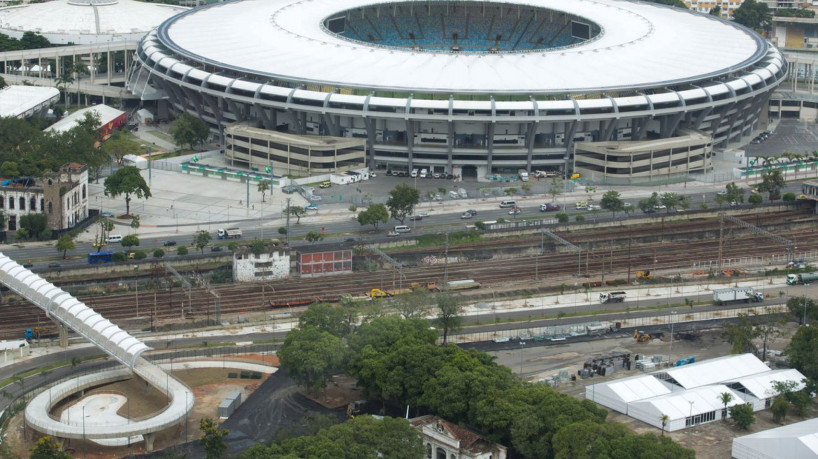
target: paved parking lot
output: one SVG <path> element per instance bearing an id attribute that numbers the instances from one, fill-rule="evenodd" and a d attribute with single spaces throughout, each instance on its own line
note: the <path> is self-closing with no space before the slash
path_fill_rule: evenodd
<path id="1" fill-rule="evenodd" d="M 795 120 L 782 120 L 771 128 L 774 132 L 768 139 L 758 144 L 749 144 L 748 151 L 750 156 L 777 156 L 784 152 L 788 152 L 800 154 L 809 153 L 818 149 L 818 123 Z"/>

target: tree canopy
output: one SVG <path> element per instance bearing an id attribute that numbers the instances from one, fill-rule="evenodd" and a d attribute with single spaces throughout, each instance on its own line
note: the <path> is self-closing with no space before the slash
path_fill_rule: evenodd
<path id="1" fill-rule="evenodd" d="M 126 166 L 118 170 L 104 181 L 104 194 L 115 198 L 120 195 L 124 195 L 126 204 L 126 214 L 130 216 L 129 206 L 132 194 L 141 199 L 142 198 L 147 199 L 152 196 L 148 186 L 137 167 L 133 166 Z"/>
<path id="2" fill-rule="evenodd" d="M 745 0 L 741 4 L 741 6 L 733 11 L 733 18 L 735 22 L 751 29 L 764 30 L 768 28 L 773 20 L 768 6 L 764 1 L 750 0 Z"/>
<path id="3" fill-rule="evenodd" d="M 811 380 L 815 381 L 818 380 L 818 327 L 810 326 L 801 326 L 792 338 L 786 350 L 786 354 L 790 357 L 790 364 Z"/>
<path id="4" fill-rule="evenodd" d="M 297 383 L 311 390 L 318 390 L 326 386 L 331 371 L 341 368 L 343 357 L 343 347 L 340 339 L 328 332 L 322 331 L 314 327 L 308 327 L 292 331 L 288 333 L 284 343 L 278 353 L 282 366 Z"/>
<path id="5" fill-rule="evenodd" d="M 419 202 L 419 194 L 418 190 L 406 184 L 400 184 L 389 192 L 389 198 L 387 199 L 386 206 L 389 210 L 391 217 L 403 224 L 407 216 L 413 213 L 414 208 Z"/>
<path id="6" fill-rule="evenodd" d="M 366 210 L 359 213 L 356 220 L 362 225 L 372 225 L 376 231 L 380 223 L 386 223 L 389 219 L 389 212 L 384 204 L 371 204 Z"/>
<path id="7" fill-rule="evenodd" d="M 601 208 L 605 210 L 611 211 L 613 216 L 618 211 L 624 210 L 624 203 L 620 196 L 619 192 L 611 190 L 604 193 L 600 203 Z"/>
<path id="8" fill-rule="evenodd" d="M 199 230 L 196 234 L 193 244 L 198 250 L 203 254 L 205 248 L 211 243 L 212 239 L 212 235 L 208 231 L 204 230 Z"/>
<path id="9" fill-rule="evenodd" d="M 66 258 L 66 254 L 68 250 L 75 250 L 75 244 L 70 234 L 62 234 L 58 239 L 55 245 L 57 251 L 62 253 L 63 258 Z"/>
<path id="10" fill-rule="evenodd" d="M 173 138 L 176 144 L 181 145 L 186 145 L 192 150 L 194 145 L 198 145 L 204 142 L 209 137 L 209 129 L 206 123 L 200 119 L 193 116 L 187 113 L 183 113 L 175 120 L 171 124 L 168 132 Z"/>

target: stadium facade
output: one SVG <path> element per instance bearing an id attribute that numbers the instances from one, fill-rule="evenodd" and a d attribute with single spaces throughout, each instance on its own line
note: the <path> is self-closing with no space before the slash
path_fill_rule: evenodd
<path id="1" fill-rule="evenodd" d="M 784 55 L 760 36 L 734 23 L 694 12 L 652 4 L 609 0 L 528 0 L 519 2 L 316 0 L 240 0 L 192 10 L 171 18 L 141 40 L 128 78 L 127 87 L 137 95 L 163 93 L 175 110 L 199 116 L 220 132 L 234 122 L 293 134 L 365 139 L 369 166 L 394 170 L 426 168 L 448 173 L 482 176 L 505 170 L 579 170 L 606 179 L 664 176 L 708 170 L 713 149 L 750 135 L 765 115 L 769 96 L 787 75 Z M 262 164 L 271 159 L 228 144 L 226 154 L 233 160 Z M 273 163 L 287 163 L 286 152 L 272 152 Z M 599 154 L 595 143 L 603 143 L 618 154 Z"/>

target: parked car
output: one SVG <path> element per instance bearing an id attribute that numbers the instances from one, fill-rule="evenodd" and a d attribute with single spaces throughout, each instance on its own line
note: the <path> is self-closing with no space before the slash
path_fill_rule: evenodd
<path id="1" fill-rule="evenodd" d="M 400 235 L 400 233 L 395 231 L 390 231 L 387 233 L 387 237 L 396 237 Z"/>
<path id="2" fill-rule="evenodd" d="M 212 246 L 210 250 L 212 251 L 210 252 L 218 252 L 223 251 L 223 247 L 219 246 Z"/>
<path id="3" fill-rule="evenodd" d="M 552 204 L 548 203 L 547 203 L 540 205 L 540 211 L 543 212 L 559 211 L 562 207 L 559 205 Z"/>
<path id="4" fill-rule="evenodd" d="M 517 215 L 521 213 L 522 211 L 522 209 L 518 207 L 515 207 L 508 212 L 509 215 Z"/>
<path id="5" fill-rule="evenodd" d="M 319 188 L 325 189 L 331 187 L 331 182 L 329 181 L 325 181 L 320 184 L 319 183 Z"/>
<path id="6" fill-rule="evenodd" d="M 468 209 L 470 210 L 466 210 L 465 212 L 470 214 L 471 216 L 475 216 L 477 215 L 477 211 L 473 209 Z"/>
<path id="7" fill-rule="evenodd" d="M 296 185 L 288 185 L 283 187 L 282 186 L 282 191 L 287 194 L 292 194 L 298 191 L 299 191 L 300 187 Z"/>
<path id="8" fill-rule="evenodd" d="M 467 210 L 467 212 L 462 213 L 460 218 L 463 219 L 470 219 L 474 216 L 469 212 Z"/>
<path id="9" fill-rule="evenodd" d="M 433 172 L 432 175 L 433 178 L 438 179 L 442 177 L 442 174 L 438 172 Z"/>
<path id="10" fill-rule="evenodd" d="M 101 213 L 101 216 L 105 217 L 109 217 L 111 218 L 115 217 L 114 213 L 106 211 Z"/>
<path id="11" fill-rule="evenodd" d="M 29 261 L 22 263 L 22 267 L 29 269 L 33 267 L 33 263 L 32 263 Z"/>
<path id="12" fill-rule="evenodd" d="M 419 215 L 413 215 L 409 217 L 410 222 L 411 221 L 419 221 L 423 219 L 423 216 Z"/>
<path id="13" fill-rule="evenodd" d="M 305 211 L 316 211 L 318 210 L 318 206 L 316 204 L 312 203 L 311 204 L 305 205 L 304 208 Z"/>
<path id="14" fill-rule="evenodd" d="M 48 267 L 54 269 L 59 269 L 61 266 L 61 264 L 57 262 L 50 262 L 49 264 L 48 262 Z"/>
<path id="15" fill-rule="evenodd" d="M 163 243 L 163 246 L 167 247 L 176 246 L 177 244 L 177 242 L 172 240 L 168 240 Z"/>

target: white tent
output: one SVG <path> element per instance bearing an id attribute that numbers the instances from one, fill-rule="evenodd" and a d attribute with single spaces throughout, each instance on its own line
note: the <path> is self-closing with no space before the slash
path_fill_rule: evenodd
<path id="1" fill-rule="evenodd" d="M 776 459 L 785 457 L 789 459 L 805 459 L 818 457 L 818 418 L 805 421 L 736 438 L 733 439 L 731 457 L 739 459 Z"/>
<path id="2" fill-rule="evenodd" d="M 602 405 L 624 414 L 628 414 L 628 404 L 631 402 L 670 393 L 670 389 L 659 380 L 652 375 L 645 374 L 622 379 L 606 383 L 586 386 L 586 392 L 585 397 Z"/>
<path id="3" fill-rule="evenodd" d="M 714 421 L 722 418 L 722 412 L 724 405 L 721 401 L 721 394 L 729 393 L 733 399 L 727 404 L 728 407 L 744 403 L 739 394 L 724 385 L 711 385 L 688 390 L 682 390 L 665 395 L 636 401 L 629 404 L 629 415 L 655 427 L 662 428 L 661 417 L 666 414 L 669 419 L 665 428 L 666 431 L 680 430 L 690 426 Z"/>
<path id="4" fill-rule="evenodd" d="M 146 124 L 153 121 L 154 115 L 148 110 L 143 108 L 136 112 L 136 117 L 140 124 Z"/>
<path id="5" fill-rule="evenodd" d="M 671 381 L 684 388 L 688 389 L 721 382 L 735 380 L 742 377 L 758 374 L 770 371 L 769 367 L 752 354 L 741 354 L 721 357 L 698 362 L 688 365 L 672 368 L 664 371 Z"/>

